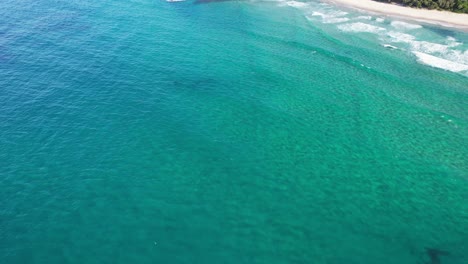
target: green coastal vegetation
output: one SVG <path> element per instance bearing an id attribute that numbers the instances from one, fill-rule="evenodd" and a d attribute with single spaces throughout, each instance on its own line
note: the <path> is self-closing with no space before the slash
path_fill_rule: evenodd
<path id="1" fill-rule="evenodd" d="M 375 1 L 383 2 L 396 3 L 407 6 L 419 8 L 426 8 L 431 9 L 446 10 L 455 12 L 460 13 L 468 13 L 468 0 L 377 0 Z"/>

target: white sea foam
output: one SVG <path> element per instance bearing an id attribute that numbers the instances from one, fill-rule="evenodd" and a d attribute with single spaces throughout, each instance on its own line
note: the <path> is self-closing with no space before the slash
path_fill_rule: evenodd
<path id="1" fill-rule="evenodd" d="M 448 36 L 447 39 L 447 41 L 457 41 L 457 39 L 453 37 Z"/>
<path id="2" fill-rule="evenodd" d="M 359 16 L 355 19 L 366 20 L 370 20 L 373 18 L 370 16 Z"/>
<path id="3" fill-rule="evenodd" d="M 389 44 L 383 44 L 383 47 L 390 49 L 399 49 L 397 47 Z"/>
<path id="4" fill-rule="evenodd" d="M 416 40 L 415 36 L 409 34 L 398 32 L 393 31 L 389 31 L 387 34 L 393 42 L 406 43 L 410 46 L 411 50 L 426 53 L 446 53 L 452 48 L 461 44 L 457 42 L 452 42 L 448 44 L 442 44 L 424 41 L 420 41 Z"/>
<path id="5" fill-rule="evenodd" d="M 449 36 L 448 38 L 447 36 L 446 43 L 447 43 L 449 47 L 456 47 L 461 45 L 463 44 L 459 42 L 454 38 Z"/>
<path id="6" fill-rule="evenodd" d="M 386 20 L 385 19 L 381 18 L 376 18 L 376 22 L 382 23 Z"/>
<path id="7" fill-rule="evenodd" d="M 335 11 L 330 13 L 333 15 L 336 16 L 343 16 L 348 15 L 348 13 L 343 11 Z"/>
<path id="8" fill-rule="evenodd" d="M 434 67 L 447 70 L 450 71 L 457 72 L 468 71 L 468 65 L 452 61 L 431 55 L 424 53 L 416 51 L 412 51 L 417 57 L 419 62 Z"/>
<path id="9" fill-rule="evenodd" d="M 341 23 L 349 21 L 349 18 L 331 18 L 327 19 L 324 19 L 324 23 L 328 24 L 332 24 Z"/>
<path id="10" fill-rule="evenodd" d="M 338 28 L 343 31 L 348 32 L 363 32 L 374 33 L 378 34 L 380 32 L 385 31 L 385 28 L 379 27 L 364 23 L 360 22 L 355 22 L 357 23 L 351 23 L 338 25 Z"/>
<path id="11" fill-rule="evenodd" d="M 314 16 L 318 16 L 322 17 L 326 15 L 324 14 L 323 13 L 314 11 L 311 15 Z"/>
<path id="12" fill-rule="evenodd" d="M 447 53 L 449 46 L 440 44 L 423 41 L 412 41 L 410 44 L 413 50 L 414 50 L 426 53 Z"/>
<path id="13" fill-rule="evenodd" d="M 287 0 L 286 5 L 297 8 L 302 8 L 307 6 L 308 4 L 303 2 L 295 1 L 288 1 Z"/>
<path id="14" fill-rule="evenodd" d="M 322 18 L 322 22 L 326 24 L 330 24 L 341 23 L 349 21 L 349 18 L 343 16 L 347 15 L 348 13 L 340 11 L 330 12 L 325 14 L 325 13 L 318 12 L 314 11 L 312 14 L 312 16 L 318 16 Z"/>
<path id="15" fill-rule="evenodd" d="M 452 42 L 456 42 L 456 39 L 454 37 L 448 36 L 447 39 L 447 41 Z"/>
<path id="16" fill-rule="evenodd" d="M 399 32 L 394 31 L 391 31 L 387 32 L 387 34 L 391 39 L 394 42 L 400 42 L 409 43 L 415 40 L 415 37 L 412 35 Z"/>
<path id="17" fill-rule="evenodd" d="M 401 21 L 388 21 L 388 26 L 384 17 L 375 17 L 368 15 L 351 15 L 327 4 L 323 4 L 306 3 L 293 0 L 283 0 L 282 5 L 303 9 L 305 17 L 313 22 L 318 20 L 325 24 L 337 24 L 337 28 L 343 32 L 356 33 L 371 33 L 377 35 L 382 47 L 393 50 L 407 50 L 417 57 L 418 62 L 433 67 L 455 72 L 462 72 L 462 74 L 468 74 L 468 51 L 461 48 L 463 44 L 453 37 L 439 38 L 432 38 L 429 42 L 422 39 L 418 39 L 418 30 L 425 30 L 423 26 Z"/>
<path id="18" fill-rule="evenodd" d="M 339 11 L 334 11 L 325 13 L 313 11 L 312 16 L 319 16 L 323 18 L 332 17 L 342 17 L 347 15 L 348 14 L 347 12 Z"/>
<path id="19" fill-rule="evenodd" d="M 467 50 L 463 52 L 458 50 L 450 50 L 446 55 L 445 53 L 445 58 L 455 62 L 468 65 L 468 50 Z"/>
<path id="20" fill-rule="evenodd" d="M 418 61 L 424 64 L 434 67 L 456 72 L 468 71 L 468 51 L 463 51 L 452 49 L 460 45 L 462 45 L 453 38 L 447 38 L 446 44 L 435 43 L 426 41 L 418 41 L 415 36 L 400 32 L 390 31 L 386 34 L 391 38 L 392 42 L 407 44 L 410 51 L 418 57 Z"/>
<path id="21" fill-rule="evenodd" d="M 394 28 L 402 30 L 410 30 L 422 28 L 422 26 L 421 25 L 413 24 L 401 21 L 392 21 L 391 24 Z"/>
<path id="22" fill-rule="evenodd" d="M 399 32 L 391 31 L 386 34 L 392 38 L 390 39 L 394 42 L 406 43 L 410 45 L 411 50 L 417 51 L 425 53 L 446 53 L 451 46 L 442 44 L 435 43 L 424 41 L 417 41 L 414 35 L 407 34 Z"/>

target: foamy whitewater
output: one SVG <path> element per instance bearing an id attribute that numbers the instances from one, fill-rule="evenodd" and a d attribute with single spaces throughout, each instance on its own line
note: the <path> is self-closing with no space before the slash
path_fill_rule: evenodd
<path id="1" fill-rule="evenodd" d="M 289 1 L 285 2 L 281 2 L 280 7 L 284 5 L 298 9 L 308 19 L 314 24 L 333 24 L 337 30 L 341 31 L 345 34 L 352 34 L 354 38 L 359 33 L 365 38 L 372 37 L 384 47 L 390 45 L 398 48 L 399 52 L 404 52 L 409 56 L 413 56 L 416 61 L 425 65 L 458 73 L 468 76 L 468 44 L 464 41 L 434 33 L 434 26 L 424 26 L 417 22 L 407 21 L 402 21 L 400 19 L 385 17 L 382 15 L 367 15 L 354 10 L 349 10 L 345 8 L 341 9 L 339 7 L 318 1 L 308 2 Z"/>

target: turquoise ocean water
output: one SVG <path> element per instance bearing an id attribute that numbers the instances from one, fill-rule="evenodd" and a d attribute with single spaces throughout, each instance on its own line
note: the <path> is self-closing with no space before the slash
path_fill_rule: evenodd
<path id="1" fill-rule="evenodd" d="M 0 5 L 0 263 L 323 263 L 468 264 L 468 34 L 461 32 L 344 9 L 318 2 L 242 1 L 168 3 L 160 0 L 105 1 L 77 0 L 1 0 Z"/>

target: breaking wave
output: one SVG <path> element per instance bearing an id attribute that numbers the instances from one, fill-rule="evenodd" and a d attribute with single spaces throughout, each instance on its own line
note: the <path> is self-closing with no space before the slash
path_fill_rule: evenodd
<path id="1" fill-rule="evenodd" d="M 368 15 L 357 12 L 348 13 L 340 9 L 333 5 L 314 1 L 310 2 L 286 1 L 282 1 L 280 5 L 288 6 L 300 9 L 311 23 L 318 23 L 335 25 L 336 28 L 342 32 L 355 34 L 357 33 L 372 34 L 376 36 L 376 41 L 381 42 L 378 44 L 384 48 L 392 47 L 395 50 L 407 51 L 411 54 L 415 55 L 416 61 L 422 64 L 454 72 L 463 73 L 468 77 L 468 55 L 467 44 L 461 42 L 452 36 L 446 37 L 431 33 L 430 29 L 416 23 L 411 23 L 398 20 L 393 20 L 380 16 Z"/>

